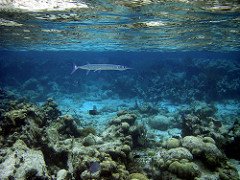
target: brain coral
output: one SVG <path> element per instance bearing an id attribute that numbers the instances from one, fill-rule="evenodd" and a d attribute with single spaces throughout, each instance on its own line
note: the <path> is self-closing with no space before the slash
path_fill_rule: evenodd
<path id="1" fill-rule="evenodd" d="M 177 161 L 173 162 L 169 167 L 169 171 L 174 173 L 178 175 L 178 177 L 189 179 L 194 179 L 192 178 L 196 177 L 200 175 L 200 171 L 199 170 L 198 165 L 194 164 L 196 163 L 190 162 L 184 162 L 186 163 L 181 162 L 181 163 Z"/>
<path id="2" fill-rule="evenodd" d="M 190 161 L 194 158 L 193 157 L 189 150 L 185 148 L 181 147 L 177 147 L 179 148 L 173 148 L 169 150 L 164 153 L 163 158 L 167 165 L 171 164 L 172 162 L 184 159 L 188 161 Z"/>
<path id="3" fill-rule="evenodd" d="M 193 156 L 202 158 L 209 167 L 213 168 L 220 164 L 220 162 L 224 160 L 224 156 L 214 143 L 213 142 L 215 141 L 206 141 L 206 138 L 197 137 L 191 136 L 187 136 L 183 138 L 181 142 L 182 142 L 182 146 L 190 150 L 193 155 Z"/>
<path id="4" fill-rule="evenodd" d="M 148 178 L 142 174 L 140 173 L 133 173 L 129 175 L 127 180 L 148 180 Z"/>

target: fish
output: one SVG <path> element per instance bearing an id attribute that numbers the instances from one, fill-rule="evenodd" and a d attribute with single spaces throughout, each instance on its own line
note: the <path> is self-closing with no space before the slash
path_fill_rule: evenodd
<path id="1" fill-rule="evenodd" d="M 78 66 L 75 64 L 73 64 L 73 66 L 71 74 L 73 74 L 76 70 L 81 69 L 87 70 L 87 75 L 89 72 L 89 71 L 93 70 L 94 72 L 104 70 L 116 70 L 121 71 L 129 69 L 133 69 L 133 68 L 121 65 L 109 64 L 87 64 L 82 66 Z"/>
<path id="2" fill-rule="evenodd" d="M 87 113 L 91 115 L 98 115 L 100 113 L 95 109 L 91 110 L 88 110 Z"/>
<path id="3" fill-rule="evenodd" d="M 101 168 L 100 164 L 97 162 L 93 162 L 89 168 L 88 169 L 88 170 L 91 174 L 96 172 L 100 170 Z"/>
<path id="4" fill-rule="evenodd" d="M 134 155 L 134 158 L 133 156 L 135 163 L 136 163 L 141 166 L 144 166 L 151 163 L 153 156 L 145 155 L 140 155 L 136 154 L 138 155 Z"/>

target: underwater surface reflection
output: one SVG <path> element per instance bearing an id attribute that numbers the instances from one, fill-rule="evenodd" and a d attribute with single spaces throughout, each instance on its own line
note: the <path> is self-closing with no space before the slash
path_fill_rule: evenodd
<path id="1" fill-rule="evenodd" d="M 1 45 L 1 49 L 10 50 L 54 50 L 103 51 L 107 50 L 138 51 L 159 51 L 163 52 L 176 51 L 193 51 L 208 50 L 221 52 L 224 51 L 235 51 L 239 50 L 239 1 L 216 1 L 214 0 L 205 2 L 201 1 L 153 1 L 145 0 L 127 1 L 123 0 L 119 1 L 74 1 L 70 0 L 60 1 L 38 1 L 34 0 L 30 1 L 20 0 L 11 2 L 7 0 L 0 3 L 0 24 L 2 28 L 0 37 Z"/>

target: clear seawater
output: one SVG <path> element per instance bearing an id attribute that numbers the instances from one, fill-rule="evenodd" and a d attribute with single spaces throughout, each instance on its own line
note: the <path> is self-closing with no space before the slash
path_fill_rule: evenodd
<path id="1" fill-rule="evenodd" d="M 60 109 L 65 113 L 77 114 L 84 119 L 86 124 L 93 122 L 100 129 L 104 128 L 108 120 L 115 116 L 116 112 L 122 109 L 130 110 L 137 104 L 146 104 L 177 113 L 183 108 L 189 108 L 194 102 L 213 103 L 218 107 L 217 117 L 229 126 L 239 114 L 240 82 L 240 17 L 238 1 L 210 1 L 206 2 L 200 1 L 111 1 L 103 0 L 101 1 L 67 1 L 71 6 L 61 3 L 56 6 L 46 5 L 48 1 L 35 1 L 31 4 L 23 1 L 13 4 L 9 1 L 1 1 L 0 22 L 0 87 L 13 92 L 20 97 L 24 97 L 35 103 L 41 104 L 51 97 L 58 103 Z M 91 72 L 87 75 L 85 70 L 78 70 L 71 75 L 73 63 L 80 65 L 95 63 L 106 64 L 118 64 L 135 68 L 127 71 L 111 71 Z M 101 116 L 91 116 L 86 112 L 95 106 L 101 112 Z"/>

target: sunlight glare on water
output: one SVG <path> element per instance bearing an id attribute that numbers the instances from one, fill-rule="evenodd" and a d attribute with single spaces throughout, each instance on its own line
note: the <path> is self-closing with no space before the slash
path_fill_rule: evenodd
<path id="1" fill-rule="evenodd" d="M 89 51 L 114 51 L 118 50 L 129 51 L 156 51 L 160 52 L 169 51 L 199 51 L 203 50 L 218 51 L 239 51 L 239 41 L 240 31 L 239 1 L 210 1 L 206 2 L 199 0 L 195 1 L 183 0 L 168 1 L 146 0 L 139 0 L 129 1 L 125 0 L 115 1 L 100 0 L 92 1 L 54 0 L 48 1 L 0 0 L 0 20 L 1 32 L 0 36 L 1 46 L 1 50 L 66 50 Z"/>

